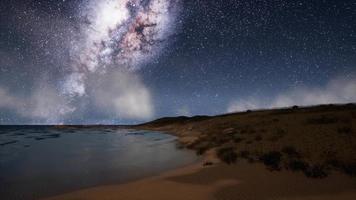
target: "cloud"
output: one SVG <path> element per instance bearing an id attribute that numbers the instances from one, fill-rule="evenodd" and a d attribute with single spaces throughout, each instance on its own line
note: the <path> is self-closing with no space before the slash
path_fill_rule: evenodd
<path id="1" fill-rule="evenodd" d="M 278 95 L 271 101 L 267 102 L 260 98 L 259 99 L 251 97 L 251 98 L 232 101 L 227 108 L 227 112 L 231 112 L 242 111 L 250 109 L 270 108 L 285 107 L 296 105 L 303 106 L 316 105 L 320 104 L 341 103 L 345 103 L 356 102 L 356 79 L 354 75 L 353 75 L 348 78 L 344 77 L 338 77 L 330 81 L 323 87 L 308 88 L 306 87 L 297 88 L 287 92 Z"/>
<path id="2" fill-rule="evenodd" d="M 21 114 L 24 116 L 37 119 L 43 120 L 47 123 L 61 123 L 68 113 L 69 114 L 76 110 L 74 107 L 70 106 L 66 99 L 62 96 L 55 90 L 49 87 L 45 87 L 36 89 L 30 98 L 28 104 L 28 108 L 22 109 Z"/>
<path id="3" fill-rule="evenodd" d="M 255 109 L 262 108 L 264 107 L 262 103 L 253 98 L 248 98 L 250 99 L 244 100 L 244 99 L 231 102 L 228 107 L 227 110 L 228 113 L 240 111 L 251 110 Z"/>
<path id="4" fill-rule="evenodd" d="M 38 88 L 28 97 L 17 96 L 9 93 L 7 89 L 0 87 L 0 109 L 6 109 L 12 111 L 21 116 L 26 118 L 30 118 L 33 123 L 45 123 L 47 124 L 62 123 L 67 114 L 72 113 L 75 109 L 68 104 L 64 97 L 60 96 L 54 89 L 47 86 L 47 87 Z"/>
<path id="5" fill-rule="evenodd" d="M 192 115 L 190 110 L 188 106 L 184 106 L 182 107 L 178 109 L 177 108 L 176 114 L 180 116 L 190 116 Z"/>
<path id="6" fill-rule="evenodd" d="M 99 109 L 103 111 L 107 114 L 123 119 L 148 119 L 153 117 L 154 111 L 154 107 L 152 101 L 150 92 L 143 83 L 138 76 L 132 73 L 120 71 L 116 71 L 111 73 L 103 74 L 99 79 L 91 78 L 92 82 L 90 83 L 91 87 L 91 92 L 89 95 L 93 98 L 95 106 Z"/>
<path id="7" fill-rule="evenodd" d="M 154 114 L 154 108 L 150 91 L 143 83 L 138 75 L 131 73 L 116 70 L 112 72 L 104 74 L 99 74 L 91 75 L 87 81 L 88 89 L 87 94 L 83 96 L 74 98 L 64 94 L 42 81 L 39 82 L 38 87 L 33 90 L 29 95 L 14 94 L 15 91 L 8 90 L 0 86 L 0 110 L 4 111 L 7 110 L 16 115 L 28 120 L 28 123 L 45 124 L 59 124 L 68 122 L 68 120 L 73 120 L 80 123 L 88 123 L 90 120 L 98 118 L 106 120 L 144 120 L 152 118 Z M 86 116 L 89 109 L 90 116 Z"/>
<path id="8" fill-rule="evenodd" d="M 7 89 L 0 87 L 0 108 L 12 108 L 16 107 L 21 104 L 19 100 L 13 96 L 12 96 L 9 94 Z"/>

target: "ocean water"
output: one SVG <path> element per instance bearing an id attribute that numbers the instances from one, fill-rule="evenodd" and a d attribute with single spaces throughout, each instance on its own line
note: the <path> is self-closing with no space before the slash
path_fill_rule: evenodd
<path id="1" fill-rule="evenodd" d="M 121 183 L 155 174 L 194 162 L 197 158 L 193 152 L 176 148 L 176 138 L 170 135 L 149 131 L 126 130 L 115 127 L 65 127 L 43 126 L 0 126 L 0 199 L 36 199 L 97 185 Z"/>

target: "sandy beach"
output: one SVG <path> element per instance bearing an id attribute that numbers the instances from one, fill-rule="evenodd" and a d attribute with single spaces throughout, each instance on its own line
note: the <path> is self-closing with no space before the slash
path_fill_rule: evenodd
<path id="1" fill-rule="evenodd" d="M 325 179 L 310 179 L 305 177 L 301 174 L 285 171 L 281 172 L 273 172 L 266 170 L 264 166 L 259 164 L 242 163 L 238 165 L 233 165 L 219 164 L 215 166 L 204 167 L 200 164 L 196 164 L 165 173 L 161 175 L 125 184 L 117 185 L 100 186 L 77 191 L 49 198 L 46 200 L 102 200 L 123 199 L 130 200 L 153 199 L 159 200 L 168 199 L 176 200 L 185 199 L 199 200 L 214 199 L 291 199 L 308 199 L 312 200 L 331 199 L 356 199 L 356 180 L 341 174 L 334 174 Z"/>

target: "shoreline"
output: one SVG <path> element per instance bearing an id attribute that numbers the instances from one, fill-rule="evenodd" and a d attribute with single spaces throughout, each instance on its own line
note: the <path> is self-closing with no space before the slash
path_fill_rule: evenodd
<path id="1" fill-rule="evenodd" d="M 312 200 L 333 199 L 342 199 L 349 200 L 356 198 L 356 179 L 347 176 L 339 173 L 334 174 L 324 179 L 311 179 L 300 174 L 287 171 L 273 172 L 266 169 L 262 164 L 258 163 L 252 164 L 244 161 L 235 165 L 228 165 L 220 162 L 210 166 L 203 166 L 203 160 L 198 163 L 191 164 L 187 166 L 164 172 L 156 176 L 149 177 L 126 183 L 100 186 L 85 189 L 42 199 L 45 200 L 63 200 L 74 199 L 97 200 L 122 199 L 129 200 L 152 199 L 159 200 L 170 199 L 174 200 L 185 199 L 199 200 L 212 199 L 292 199 L 308 199 Z"/>

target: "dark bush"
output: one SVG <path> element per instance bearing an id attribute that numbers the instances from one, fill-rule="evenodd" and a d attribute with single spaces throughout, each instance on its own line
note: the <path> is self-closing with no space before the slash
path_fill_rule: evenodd
<path id="1" fill-rule="evenodd" d="M 291 108 L 294 109 L 298 109 L 299 107 L 300 106 L 295 105 Z"/>
<path id="2" fill-rule="evenodd" d="M 295 148 L 296 147 L 290 146 L 286 146 L 282 148 L 282 152 L 286 154 L 291 157 L 300 157 L 300 155 Z"/>
<path id="3" fill-rule="evenodd" d="M 246 144 L 252 144 L 254 142 L 252 140 L 248 140 L 247 142 L 246 140 Z"/>
<path id="4" fill-rule="evenodd" d="M 233 142 L 239 143 L 243 141 L 245 139 L 238 137 L 233 139 L 235 141 Z"/>
<path id="5" fill-rule="evenodd" d="M 261 141 L 262 139 L 263 138 L 259 135 L 258 135 L 255 137 L 255 141 Z"/>
<path id="6" fill-rule="evenodd" d="M 350 134 L 352 133 L 352 129 L 349 127 L 340 127 L 342 128 L 338 128 L 338 133 L 343 134 L 347 134 L 345 135 Z"/>
<path id="7" fill-rule="evenodd" d="M 277 141 L 282 138 L 287 134 L 285 130 L 281 129 L 277 129 L 269 139 L 269 140 L 274 142 Z"/>
<path id="8" fill-rule="evenodd" d="M 237 143 L 241 143 L 239 142 L 243 141 L 243 138 L 241 138 L 240 134 L 236 133 L 233 135 L 232 134 L 233 141 Z"/>
<path id="9" fill-rule="evenodd" d="M 308 168 L 308 164 L 306 162 L 299 160 L 291 160 L 288 162 L 287 169 L 294 171 L 304 171 Z"/>
<path id="10" fill-rule="evenodd" d="M 341 167 L 342 171 L 347 174 L 351 176 L 356 176 L 356 163 L 351 163 L 353 164 L 343 164 Z"/>
<path id="11" fill-rule="evenodd" d="M 193 147 L 196 151 L 197 154 L 200 155 L 204 154 L 206 151 L 213 147 L 213 143 L 212 145 L 211 143 L 207 141 L 204 141 L 200 142 L 194 145 Z"/>
<path id="12" fill-rule="evenodd" d="M 267 153 L 261 156 L 260 159 L 264 164 L 273 170 L 280 170 L 280 164 L 282 155 L 281 153 L 276 151 L 272 151 L 272 152 Z"/>
<path id="13" fill-rule="evenodd" d="M 250 152 L 245 150 L 246 151 L 241 151 L 239 154 L 239 156 L 246 159 L 249 158 L 250 154 Z"/>
<path id="14" fill-rule="evenodd" d="M 322 116 L 315 118 L 311 118 L 307 120 L 307 124 L 329 124 L 336 123 L 340 120 L 334 117 L 331 117 L 323 115 Z"/>
<path id="15" fill-rule="evenodd" d="M 231 164 L 236 162 L 237 158 L 237 154 L 235 153 L 235 149 L 232 147 L 222 147 L 217 150 L 217 155 L 219 159 L 228 164 Z"/>
<path id="16" fill-rule="evenodd" d="M 244 134 L 248 132 L 248 130 L 244 129 L 242 129 L 241 132 L 241 134 Z"/>
<path id="17" fill-rule="evenodd" d="M 327 162 L 328 164 L 332 166 L 336 169 L 341 171 L 346 174 L 352 176 L 356 176 L 356 163 L 345 163 L 335 160 L 331 160 Z"/>
<path id="18" fill-rule="evenodd" d="M 223 144 L 230 141 L 231 139 L 231 135 L 230 137 L 227 135 L 217 134 L 219 135 L 215 135 L 210 139 L 213 141 L 218 144 Z"/>
<path id="19" fill-rule="evenodd" d="M 185 147 L 185 145 L 184 144 L 180 142 L 176 142 L 176 148 L 179 149 L 184 149 Z"/>
<path id="20" fill-rule="evenodd" d="M 205 162 L 204 162 L 203 166 L 209 166 L 213 165 L 213 163 L 209 161 Z"/>
<path id="21" fill-rule="evenodd" d="M 351 114 L 352 118 L 356 119 L 356 112 L 354 111 L 355 112 L 351 112 Z"/>
<path id="22" fill-rule="evenodd" d="M 313 165 L 315 166 L 310 166 L 304 170 L 304 174 L 308 177 L 313 178 L 324 178 L 328 176 L 328 175 L 324 166 L 320 165 Z"/>
<path id="23" fill-rule="evenodd" d="M 257 133 L 256 132 L 256 130 L 252 129 L 248 132 L 251 134 Z"/>
<path id="24" fill-rule="evenodd" d="M 275 134 L 282 137 L 283 136 L 287 133 L 286 132 L 285 130 L 278 128 L 280 129 L 277 129 Z"/>

